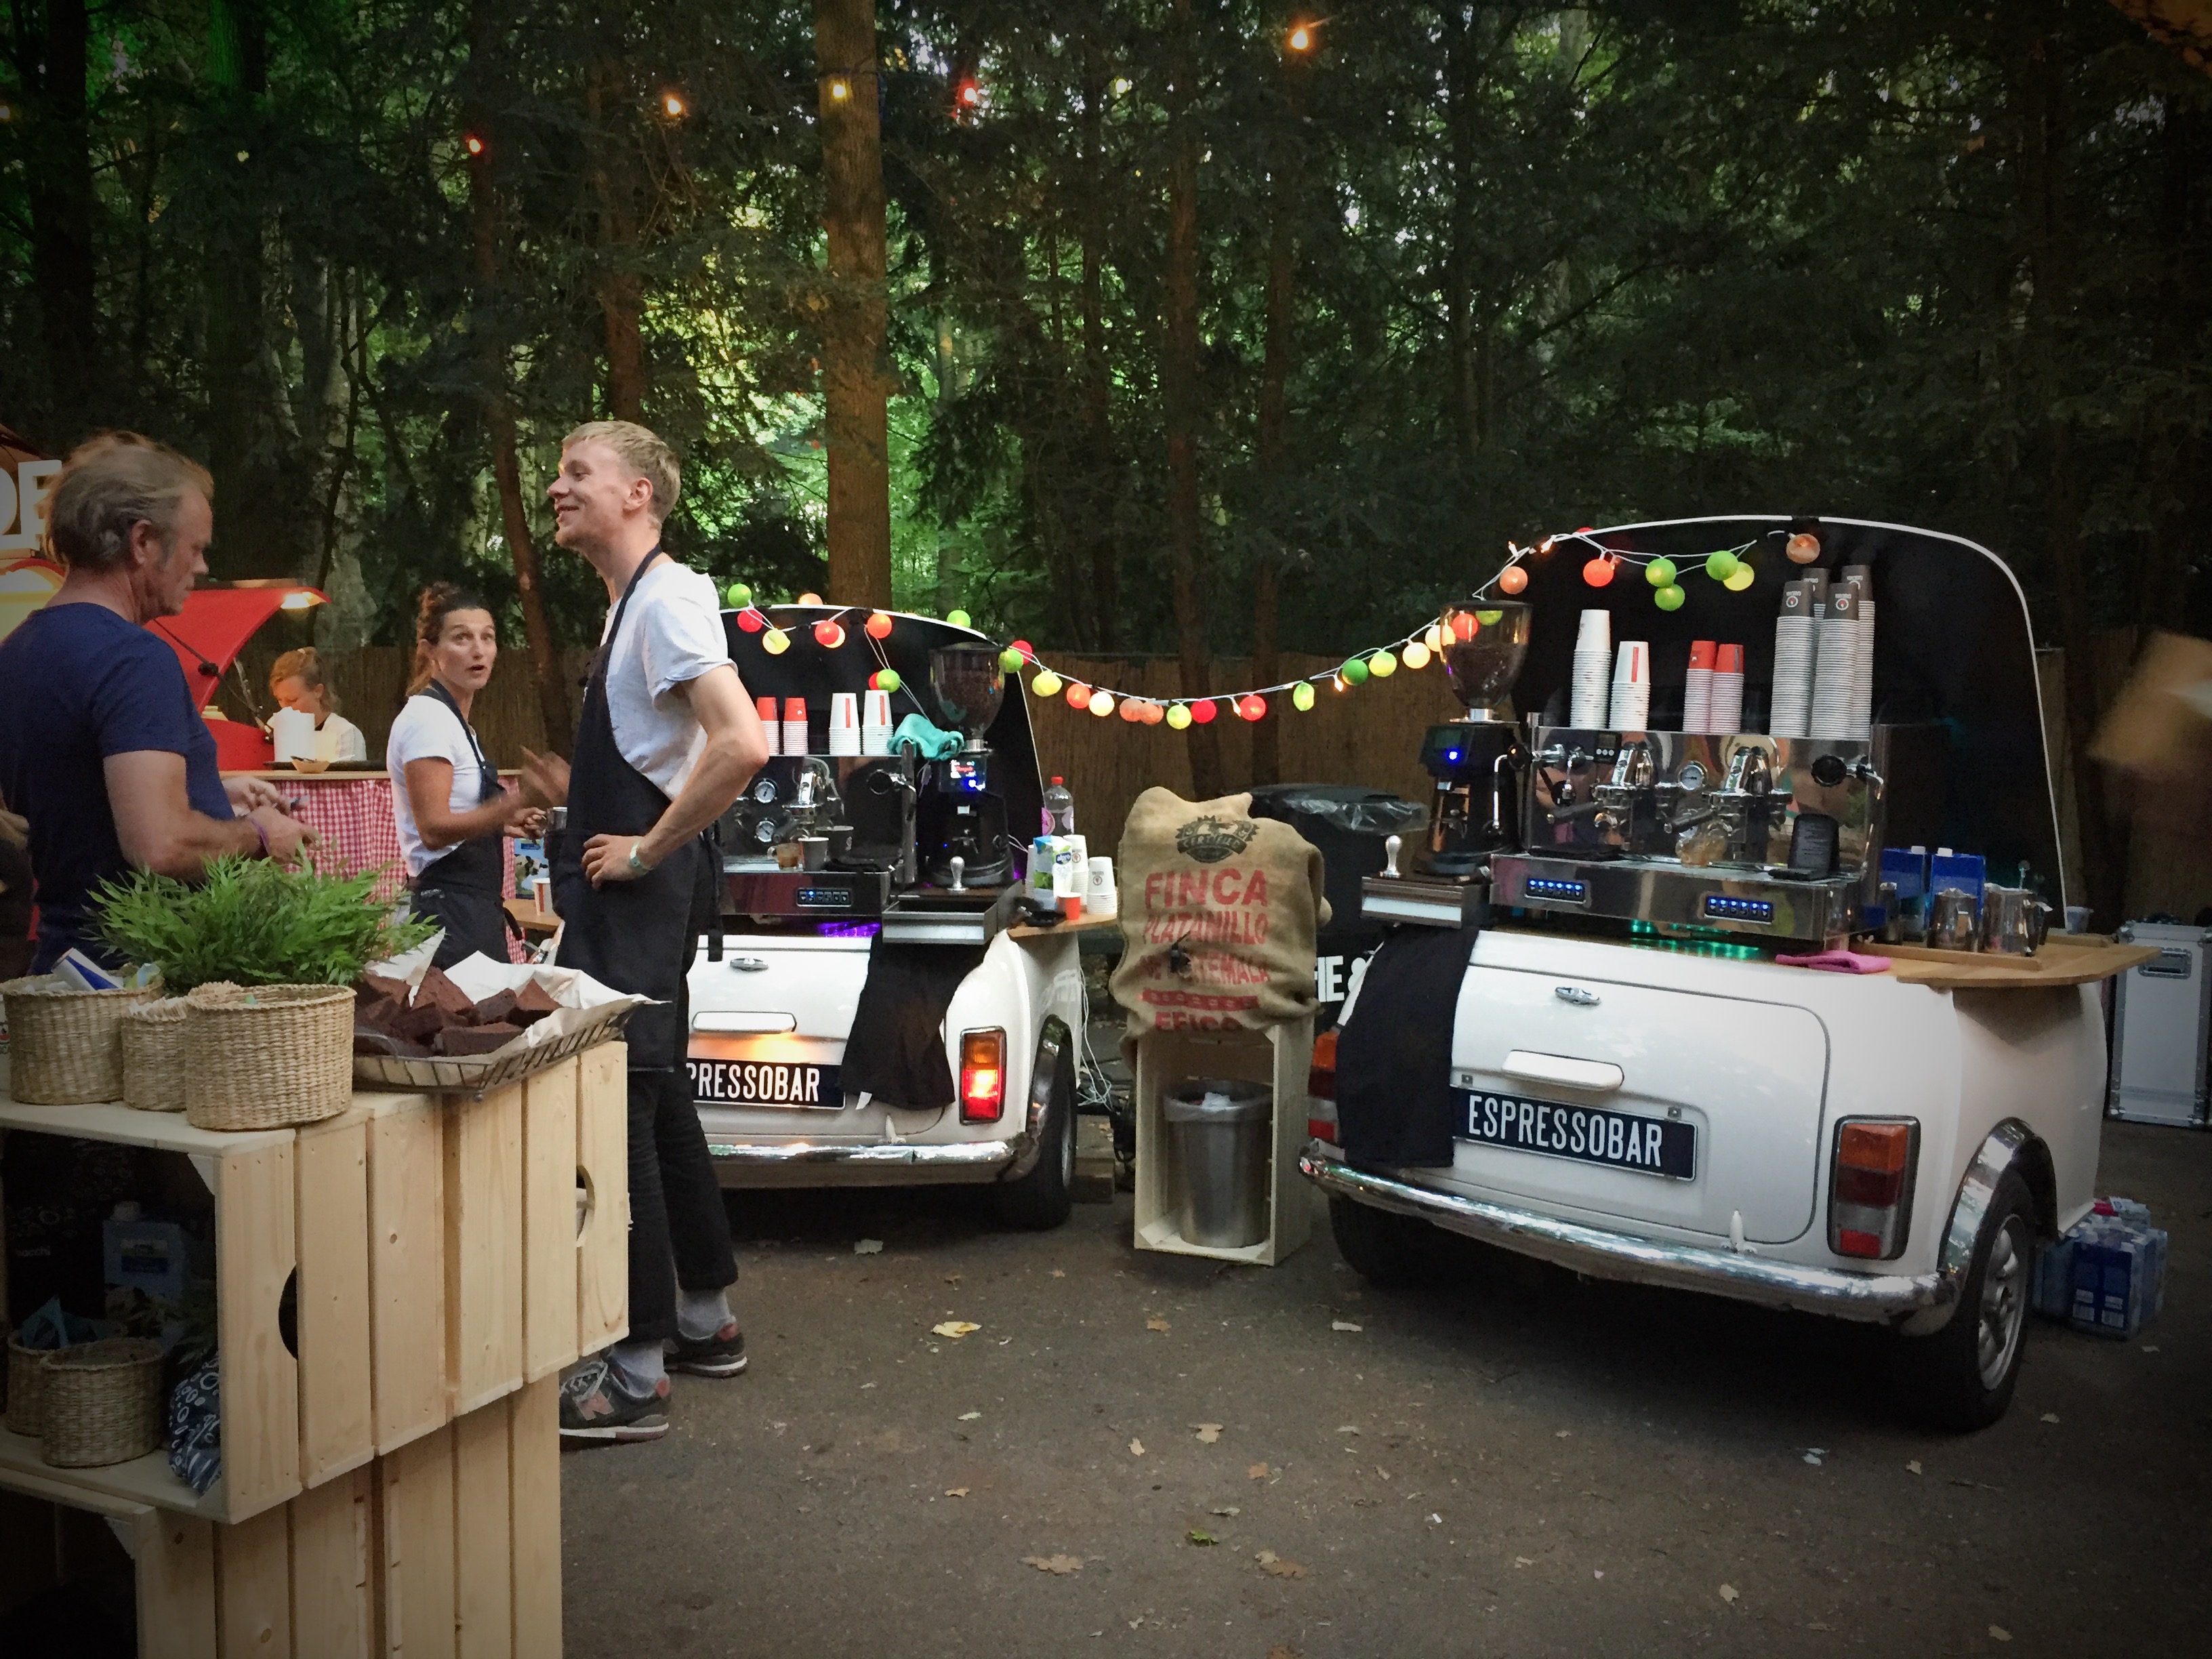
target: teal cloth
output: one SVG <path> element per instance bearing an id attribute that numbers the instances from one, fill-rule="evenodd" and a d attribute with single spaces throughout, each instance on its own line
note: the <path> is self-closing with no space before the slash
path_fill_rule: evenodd
<path id="1" fill-rule="evenodd" d="M 943 758 L 954 753 L 962 746 L 963 739 L 959 734 L 942 730 L 917 713 L 909 714 L 902 720 L 890 741 L 892 753 L 904 753 L 909 749 L 927 759 Z"/>

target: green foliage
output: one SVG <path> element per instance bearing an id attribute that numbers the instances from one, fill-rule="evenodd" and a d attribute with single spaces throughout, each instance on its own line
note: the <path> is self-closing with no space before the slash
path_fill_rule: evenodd
<path id="1" fill-rule="evenodd" d="M 428 922 L 391 921 L 389 910 L 372 896 L 379 872 L 343 878 L 264 860 L 232 856 L 211 861 L 203 881 L 192 884 L 143 869 L 103 884 L 94 895 L 97 936 L 130 963 L 157 966 L 170 994 L 180 994 L 209 981 L 228 981 L 241 984 L 355 984 L 368 966 L 419 944 L 435 930 Z"/>

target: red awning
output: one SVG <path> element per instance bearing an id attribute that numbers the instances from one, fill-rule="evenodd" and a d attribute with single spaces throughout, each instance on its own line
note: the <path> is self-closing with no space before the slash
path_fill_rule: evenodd
<path id="1" fill-rule="evenodd" d="M 197 706 L 204 707 L 212 700 L 216 685 L 253 635 L 280 609 L 300 609 L 307 605 L 323 602 L 325 598 L 319 590 L 299 584 L 274 584 L 196 590 L 189 595 L 181 615 L 152 621 L 148 626 L 173 647 L 185 672 Z"/>

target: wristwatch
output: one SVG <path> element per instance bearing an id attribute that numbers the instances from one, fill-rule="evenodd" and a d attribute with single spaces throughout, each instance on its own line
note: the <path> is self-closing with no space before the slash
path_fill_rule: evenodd
<path id="1" fill-rule="evenodd" d="M 640 839 L 634 839 L 629 852 L 627 861 L 629 871 L 634 876 L 641 876 L 650 872 L 654 866 L 642 860 L 639 855 Z"/>

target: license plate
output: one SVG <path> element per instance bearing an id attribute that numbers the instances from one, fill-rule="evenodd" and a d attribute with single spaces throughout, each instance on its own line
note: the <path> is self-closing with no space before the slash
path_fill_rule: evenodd
<path id="1" fill-rule="evenodd" d="M 794 1108 L 838 1110 L 844 1106 L 838 1066 L 785 1061 L 728 1060 L 692 1058 L 687 1060 L 693 1097 L 697 1103 L 721 1106 Z"/>
<path id="2" fill-rule="evenodd" d="M 1462 1114 L 1459 1139 L 1683 1180 L 1694 1178 L 1697 1130 L 1688 1122 L 1485 1091 L 1458 1090 Z"/>

